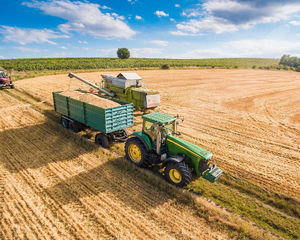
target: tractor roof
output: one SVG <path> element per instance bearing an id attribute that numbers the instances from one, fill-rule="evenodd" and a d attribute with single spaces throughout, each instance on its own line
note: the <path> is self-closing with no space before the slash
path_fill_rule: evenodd
<path id="1" fill-rule="evenodd" d="M 176 121 L 176 117 L 166 114 L 158 112 L 154 112 L 154 113 L 147 114 L 142 117 L 144 119 L 151 122 L 155 122 L 156 124 L 156 122 L 160 124 L 165 124 L 173 122 L 175 119 Z"/>

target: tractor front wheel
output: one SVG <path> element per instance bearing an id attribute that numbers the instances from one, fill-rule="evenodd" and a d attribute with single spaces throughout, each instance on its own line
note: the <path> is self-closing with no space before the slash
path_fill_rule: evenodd
<path id="1" fill-rule="evenodd" d="M 166 180 L 170 183 L 178 187 L 183 187 L 187 185 L 191 182 L 192 178 L 192 174 L 190 169 L 185 162 L 170 162 L 172 163 L 168 163 L 164 171 L 164 175 Z"/>
<path id="2" fill-rule="evenodd" d="M 131 162 L 137 166 L 140 167 L 146 167 L 148 166 L 147 161 L 147 152 L 144 146 L 141 141 L 133 137 L 134 138 L 130 138 L 126 141 L 125 148 L 126 158 Z"/>

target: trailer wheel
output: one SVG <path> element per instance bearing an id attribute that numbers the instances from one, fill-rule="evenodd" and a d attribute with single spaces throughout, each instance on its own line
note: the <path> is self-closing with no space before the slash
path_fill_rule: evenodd
<path id="1" fill-rule="evenodd" d="M 108 137 L 104 134 L 102 133 L 100 133 L 96 135 L 95 138 L 95 143 L 98 145 L 102 146 L 104 148 L 109 148 L 109 141 Z"/>
<path id="2" fill-rule="evenodd" d="M 82 129 L 81 124 L 76 121 L 70 121 L 69 123 L 69 127 L 73 132 L 77 133 L 81 131 Z"/>
<path id="3" fill-rule="evenodd" d="M 61 119 L 61 125 L 65 128 L 69 128 L 69 120 L 63 117 Z"/>
<path id="4" fill-rule="evenodd" d="M 146 149 L 142 143 L 141 142 L 141 141 L 136 138 L 132 137 L 134 138 L 130 138 L 126 141 L 125 148 L 126 158 L 132 163 L 139 167 L 146 167 L 149 165 L 148 162 L 148 155 Z"/>
<path id="5" fill-rule="evenodd" d="M 168 163 L 164 171 L 164 175 L 166 180 L 170 183 L 178 187 L 183 187 L 187 185 L 191 182 L 192 178 L 192 174 L 190 169 L 185 162 L 172 162 Z"/>

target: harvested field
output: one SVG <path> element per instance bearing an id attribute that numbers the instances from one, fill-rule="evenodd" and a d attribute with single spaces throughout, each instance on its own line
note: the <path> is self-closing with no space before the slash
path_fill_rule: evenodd
<path id="1" fill-rule="evenodd" d="M 180 114 L 185 116 L 185 122 L 180 126 L 184 138 L 202 146 L 214 153 L 215 158 L 224 170 L 240 178 L 249 180 L 267 189 L 300 199 L 300 177 L 299 173 L 300 163 L 300 123 L 299 119 L 300 105 L 300 73 L 291 72 L 252 70 L 194 70 L 136 71 L 143 78 L 149 87 L 161 91 L 162 111 L 173 114 Z M 16 83 L 17 88 L 25 91 L 50 103 L 52 102 L 51 95 L 52 91 L 82 88 L 87 89 L 85 85 L 74 79 L 70 80 L 66 75 L 59 75 L 23 80 Z M 85 78 L 96 83 L 101 81 L 100 76 L 102 72 L 79 74 Z"/>
<path id="2" fill-rule="evenodd" d="M 206 220 L 197 213 L 194 208 L 181 202 L 169 191 L 165 191 L 147 180 L 142 172 L 134 168 L 117 155 L 105 150 L 62 128 L 58 123 L 46 118 L 41 118 L 41 113 L 31 108 L 32 117 L 26 126 L 19 122 L 15 111 L 8 109 L 4 117 L 11 116 L 9 128 L 2 125 L 4 115 L 0 114 L 0 139 L 1 143 L 0 150 L 0 239 L 204 239 L 227 239 L 226 235 L 207 225 Z M 31 106 L 26 105 L 18 112 L 22 112 Z M 5 92 L 0 92 L 0 97 L 7 97 Z M 15 101 L 22 107 L 22 102 Z"/>

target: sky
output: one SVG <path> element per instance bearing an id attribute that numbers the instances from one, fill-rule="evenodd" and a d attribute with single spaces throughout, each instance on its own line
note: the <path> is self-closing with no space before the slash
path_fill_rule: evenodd
<path id="1" fill-rule="evenodd" d="M 290 54 L 294 56 L 300 56 L 300 0 L 294 0 L 163 0 L 157 1 L 151 0 L 44 0 L 0 0 L 1 11 L 0 26 L 0 59 L 15 58 L 60 57 L 116 57 L 116 52 L 118 48 L 124 47 L 129 49 L 132 57 L 171 58 L 199 58 L 258 57 L 279 58 L 284 54 Z"/>

